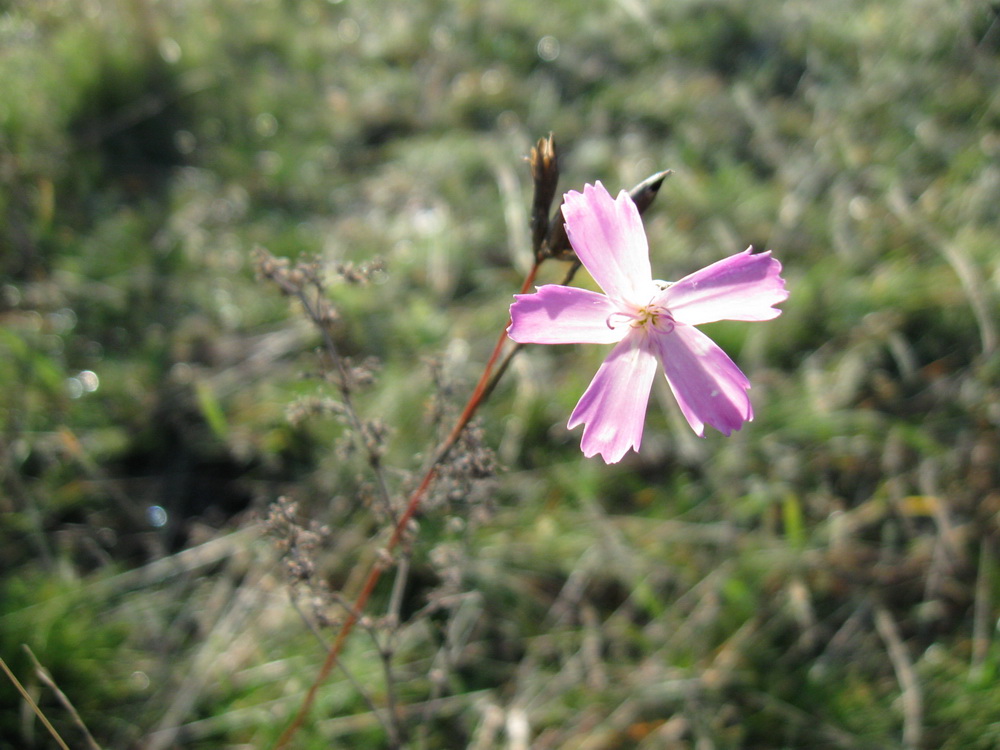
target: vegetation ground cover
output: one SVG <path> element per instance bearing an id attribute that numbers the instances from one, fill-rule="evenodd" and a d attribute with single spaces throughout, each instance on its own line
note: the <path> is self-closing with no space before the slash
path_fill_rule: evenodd
<path id="1" fill-rule="evenodd" d="M 392 599 L 391 580 L 375 594 L 370 631 L 351 638 L 344 660 L 358 685 L 336 673 L 299 738 L 302 747 L 385 747 L 387 706 L 395 702 L 409 747 L 994 748 L 1000 743 L 997 542 L 1000 507 L 1000 303 L 1000 25 L 996 6 L 984 0 L 820 3 L 801 0 L 571 3 L 164 0 L 0 1 L 0 653 L 73 746 L 82 737 L 67 711 L 34 674 L 26 643 L 104 747 L 268 747 L 297 708 L 324 654 L 312 587 L 289 584 L 278 544 L 262 524 L 278 496 L 297 501 L 297 522 L 326 526 L 306 558 L 329 589 L 352 594 L 381 537 L 364 456 L 351 446 L 302 311 L 255 272 L 255 247 L 295 262 L 315 257 L 328 272 L 338 345 L 370 379 L 358 407 L 382 425 L 393 493 L 405 494 L 437 434 L 474 383 L 530 262 L 530 179 L 523 157 L 550 130 L 560 146 L 563 190 L 600 179 L 614 192 L 666 167 L 674 171 L 645 218 L 656 276 L 674 279 L 752 244 L 781 259 L 791 294 L 776 322 L 706 327 L 749 375 L 757 418 L 733 437 L 694 438 L 665 389 L 654 391 L 642 452 L 613 467 L 584 458 L 565 421 L 605 353 L 598 347 L 533 347 L 521 353 L 481 413 L 466 455 L 495 451 L 493 476 L 467 483 L 468 467 L 454 466 L 420 518 L 399 626 L 378 620 Z M 0 679 L 0 739 L 17 747 L 54 747 L 10 685 Z M 539 281 L 556 283 L 566 269 L 552 261 Z M 349 282 L 379 259 L 369 285 Z M 377 653 L 391 635 L 392 670 Z"/>

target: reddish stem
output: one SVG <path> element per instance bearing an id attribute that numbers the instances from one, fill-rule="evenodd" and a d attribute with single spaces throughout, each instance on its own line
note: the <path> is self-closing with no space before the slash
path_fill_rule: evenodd
<path id="1" fill-rule="evenodd" d="M 461 434 L 483 401 L 490 375 L 499 357 L 507 338 L 507 329 L 512 321 L 508 318 L 481 376 L 466 405 L 452 430 L 436 451 L 431 463 L 420 484 L 410 497 L 404 511 L 397 521 L 385 550 L 388 555 L 397 547 L 431 484 L 439 466 L 457 442 Z M 318 691 L 329 675 L 336 663 L 346 640 L 361 616 L 368 601 L 386 566 L 380 558 L 373 564 L 364 583 L 347 616 L 300 708 L 295 717 L 279 738 L 274 750 L 285 750 L 302 725 L 314 702 Z M 523 283 L 519 293 L 526 293 L 534 282 L 540 262 L 536 260 Z"/>

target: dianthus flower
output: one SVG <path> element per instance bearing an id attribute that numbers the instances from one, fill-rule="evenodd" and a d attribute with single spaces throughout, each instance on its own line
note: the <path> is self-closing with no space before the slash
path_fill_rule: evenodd
<path id="1" fill-rule="evenodd" d="M 581 448 L 588 458 L 599 453 L 607 463 L 618 463 L 629 449 L 639 450 L 650 390 L 659 360 L 670 388 L 691 428 L 703 438 L 706 423 L 728 435 L 753 418 L 748 379 L 724 351 L 694 326 L 719 320 L 762 321 L 776 318 L 781 312 L 773 307 L 787 298 L 780 263 L 767 252 L 752 255 L 752 248 L 716 262 L 671 284 L 652 279 L 646 238 L 638 210 L 625 190 L 614 200 L 600 182 L 565 194 L 562 212 L 574 252 L 604 293 L 559 285 L 541 285 L 534 294 L 515 295 L 508 334 L 515 342 L 543 344 L 597 343 L 615 344 L 570 416 L 568 428 L 584 424 Z"/>

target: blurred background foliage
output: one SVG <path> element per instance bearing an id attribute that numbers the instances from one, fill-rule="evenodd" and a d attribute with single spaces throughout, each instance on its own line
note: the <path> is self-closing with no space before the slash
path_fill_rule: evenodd
<path id="1" fill-rule="evenodd" d="M 486 358 L 529 263 L 527 150 L 551 130 L 562 150 L 563 190 L 601 179 L 614 192 L 666 167 L 675 170 L 646 218 L 656 276 L 673 279 L 749 245 L 775 250 L 792 293 L 780 318 L 766 325 L 716 324 L 707 329 L 751 376 L 757 419 L 731 438 L 693 438 L 663 384 L 654 392 L 642 452 L 611 468 L 583 458 L 564 421 L 604 355 L 600 347 L 536 347 L 523 352 L 481 415 L 484 438 L 503 466 L 494 480 L 439 497 L 422 520 L 390 687 L 370 638 L 355 633 L 344 658 L 381 711 L 393 690 L 413 747 L 608 748 L 994 748 L 1000 745 L 997 537 L 1000 530 L 1000 308 L 1000 5 L 984 0 L 761 0 L 551 2 L 439 0 L 0 0 L 0 652 L 72 746 L 84 746 L 68 712 L 34 673 L 26 643 L 105 747 L 268 747 L 298 705 L 324 653 L 292 606 L 275 545 L 258 521 L 281 493 L 331 531 L 315 553 L 324 580 L 350 594 L 374 548 L 364 469 L 335 417 L 288 418 L 298 405 L 334 395 L 314 353 L 318 340 L 297 309 L 254 274 L 252 248 L 336 265 L 386 262 L 370 287 L 330 281 L 340 347 L 354 358 L 377 357 L 374 384 L 358 398 L 367 416 L 384 421 L 395 492 L 403 493 L 431 444 L 436 404 L 460 405 Z M 385 747 L 385 733 L 356 689 L 339 674 L 326 685 L 300 747 Z M 54 747 L 5 679 L 0 681 L 0 737 L 8 747 Z M 563 268 L 543 266 L 542 282 L 558 281 Z"/>

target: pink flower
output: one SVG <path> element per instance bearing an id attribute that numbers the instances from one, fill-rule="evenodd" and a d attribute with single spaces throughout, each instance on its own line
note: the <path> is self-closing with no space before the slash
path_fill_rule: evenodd
<path id="1" fill-rule="evenodd" d="M 780 263 L 767 253 L 751 254 L 752 248 L 724 259 L 670 284 L 652 279 L 646 238 L 637 208 L 625 190 L 614 200 L 600 183 L 585 186 L 583 194 L 573 191 L 565 195 L 562 211 L 573 250 L 605 294 L 559 285 L 539 286 L 535 294 L 515 295 L 508 334 L 515 342 L 545 344 L 594 343 L 615 344 L 572 413 L 567 427 L 584 424 L 581 448 L 588 458 L 599 452 L 608 464 L 620 461 L 629 448 L 640 448 L 647 403 L 658 361 L 689 425 L 702 438 L 707 423 L 727 435 L 753 419 L 748 380 L 732 360 L 709 338 L 694 326 L 720 320 L 765 321 L 781 314 L 772 306 L 787 299 Z"/>

